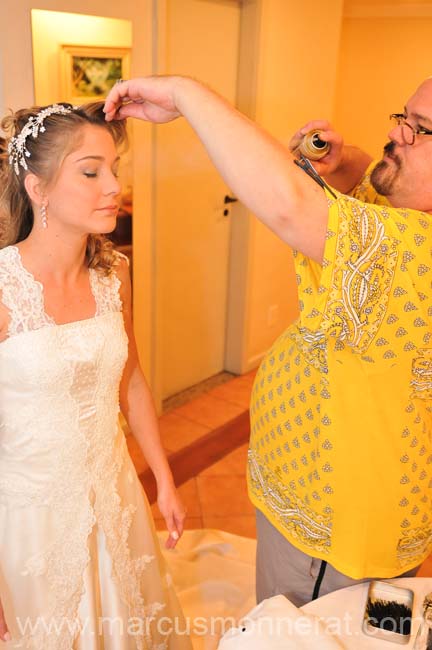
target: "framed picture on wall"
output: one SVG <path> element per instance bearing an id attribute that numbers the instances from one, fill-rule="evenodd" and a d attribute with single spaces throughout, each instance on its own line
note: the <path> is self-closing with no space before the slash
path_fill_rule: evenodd
<path id="1" fill-rule="evenodd" d="M 75 104 L 79 104 L 91 101 L 103 100 L 117 80 L 123 78 L 130 78 L 130 48 L 114 48 L 68 45 L 62 45 L 60 53 L 61 83 L 62 100 Z"/>

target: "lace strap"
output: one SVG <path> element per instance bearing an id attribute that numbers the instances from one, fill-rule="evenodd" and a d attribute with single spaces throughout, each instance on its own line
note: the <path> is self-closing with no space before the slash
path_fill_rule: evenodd
<path id="1" fill-rule="evenodd" d="M 8 310 L 10 314 L 10 321 L 8 331 L 8 337 L 24 332 L 55 324 L 53 320 L 45 314 L 44 307 L 43 287 L 23 266 L 18 248 L 14 246 L 9 246 L 0 251 L 0 280 L 1 302 Z"/>
<path id="2" fill-rule="evenodd" d="M 92 290 L 96 302 L 97 310 L 96 315 L 98 316 L 110 312 L 115 312 L 122 311 L 123 306 L 120 294 L 121 283 L 115 271 L 115 267 L 120 264 L 121 259 L 125 259 L 129 265 L 129 259 L 123 254 L 118 251 L 114 251 L 114 257 L 113 270 L 110 275 L 104 275 L 95 269 L 90 269 L 90 278 Z"/>

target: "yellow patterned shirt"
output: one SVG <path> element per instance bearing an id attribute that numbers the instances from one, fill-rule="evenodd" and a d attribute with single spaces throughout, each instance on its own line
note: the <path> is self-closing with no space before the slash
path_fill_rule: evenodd
<path id="1" fill-rule="evenodd" d="M 329 220 L 323 264 L 317 264 L 298 252 L 295 257 L 301 317 L 278 338 L 262 363 L 256 377 L 251 400 L 251 436 L 248 473 L 249 496 L 254 504 L 292 544 L 307 554 L 323 559 L 353 578 L 396 576 L 420 564 L 432 550 L 432 433 L 432 214 L 391 207 L 369 187 L 368 175 L 354 191 L 357 198 L 338 194 L 336 200 L 328 194 Z"/>

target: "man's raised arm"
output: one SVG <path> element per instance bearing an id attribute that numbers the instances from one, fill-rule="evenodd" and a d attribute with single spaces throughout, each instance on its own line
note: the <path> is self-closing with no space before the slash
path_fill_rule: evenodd
<path id="1" fill-rule="evenodd" d="M 215 166 L 233 192 L 254 214 L 283 240 L 312 259 L 322 262 L 328 216 L 327 198 L 318 184 L 294 164 L 294 159 L 287 149 L 210 89 L 193 79 L 184 77 L 163 76 L 133 79 L 116 84 L 108 95 L 105 106 L 106 120 L 134 117 L 157 123 L 168 122 L 182 115 L 187 120 L 202 142 Z"/>

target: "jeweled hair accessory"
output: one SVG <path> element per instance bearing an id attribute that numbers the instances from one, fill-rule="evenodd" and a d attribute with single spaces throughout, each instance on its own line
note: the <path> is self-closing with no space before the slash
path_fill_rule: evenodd
<path id="1" fill-rule="evenodd" d="M 25 170 L 29 170 L 26 159 L 32 155 L 26 146 L 26 140 L 31 135 L 35 140 L 39 134 L 45 132 L 44 120 L 51 115 L 56 114 L 68 114 L 77 108 L 70 106 L 66 106 L 59 104 L 53 104 L 43 109 L 35 116 L 30 116 L 27 122 L 17 136 L 12 137 L 8 144 L 9 162 L 14 169 L 16 174 L 19 175 L 19 165 Z"/>

